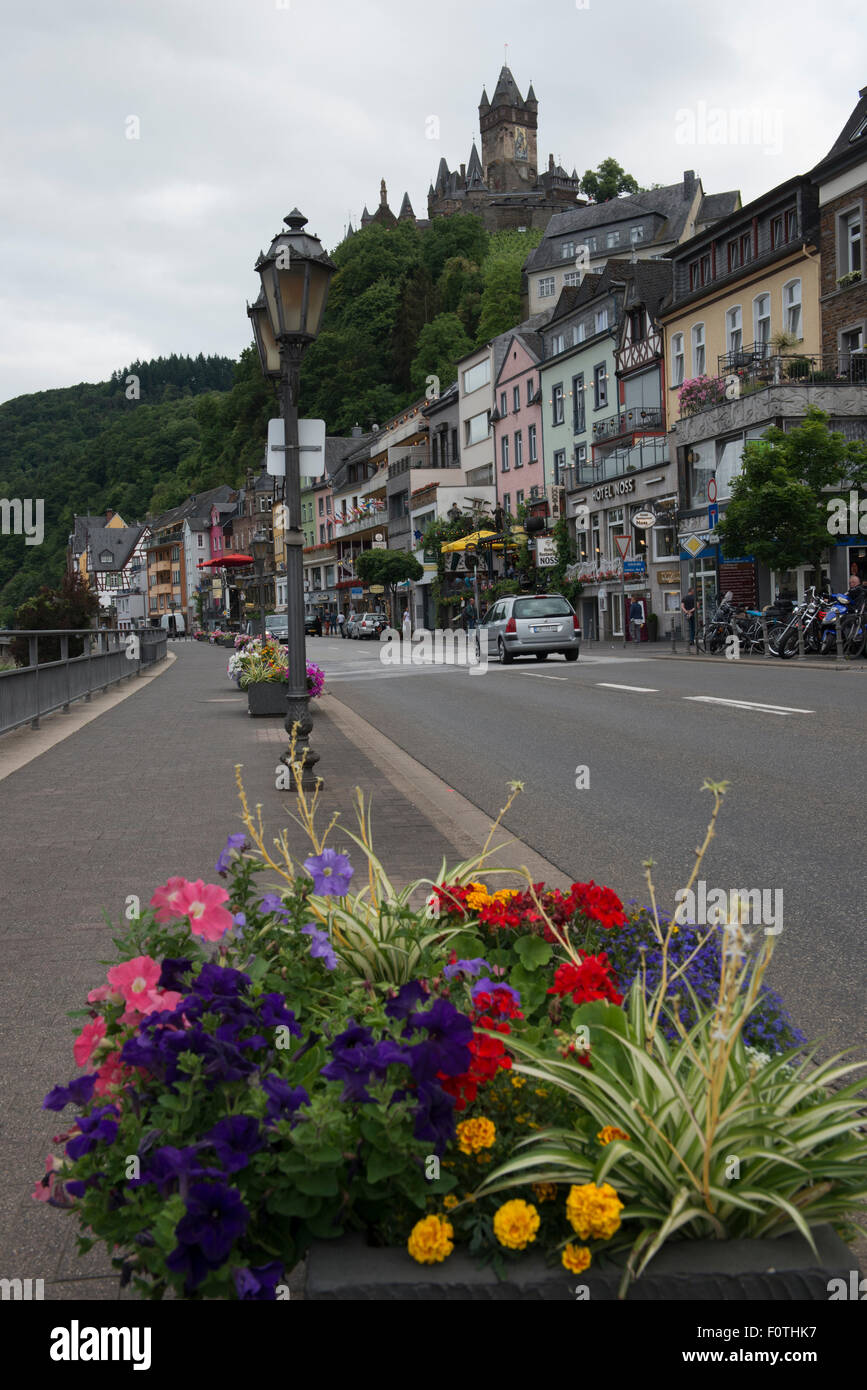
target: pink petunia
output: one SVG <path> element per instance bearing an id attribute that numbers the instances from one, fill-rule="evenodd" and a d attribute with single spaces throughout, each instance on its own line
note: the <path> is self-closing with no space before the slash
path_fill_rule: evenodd
<path id="1" fill-rule="evenodd" d="M 232 914 L 220 905 L 229 899 L 229 893 L 221 887 L 213 885 L 207 885 L 201 880 L 186 884 L 180 896 L 178 904 L 182 914 L 189 916 L 192 934 L 201 936 L 210 941 L 218 940 L 234 927 L 234 920 Z"/>
<path id="2" fill-rule="evenodd" d="M 87 1023 L 73 1045 L 73 1052 L 75 1061 L 78 1066 L 83 1066 L 88 1062 L 96 1047 L 105 1035 L 106 1031 L 106 1023 L 103 1017 L 97 1017 L 92 1023 Z"/>
<path id="3" fill-rule="evenodd" d="M 141 1010 L 141 1005 L 147 1002 L 150 991 L 157 988 L 161 973 L 161 966 L 149 956 L 140 956 L 113 967 L 107 972 L 109 983 L 117 988 L 128 1005 Z"/>
<path id="4" fill-rule="evenodd" d="M 158 923 L 166 923 L 174 919 L 185 915 L 184 911 L 177 906 L 182 893 L 189 885 L 185 878 L 175 876 L 168 879 L 167 884 L 157 889 L 150 901 L 150 905 L 156 908 L 155 919 Z"/>
<path id="5" fill-rule="evenodd" d="M 120 994 L 113 990 L 110 984 L 105 984 L 94 989 L 87 995 L 87 1002 L 92 1003 L 107 1001 L 111 1003 L 120 1003 L 122 998 Z"/>
<path id="6" fill-rule="evenodd" d="M 105 1060 L 98 1070 L 98 1078 L 95 1084 L 95 1092 L 99 1095 L 106 1095 L 111 1087 L 121 1084 L 130 1073 L 130 1069 L 121 1064 L 120 1057 L 120 1051 L 115 1051 L 107 1056 Z"/>
<path id="7" fill-rule="evenodd" d="M 184 996 L 180 992 L 167 990 L 153 990 L 149 991 L 147 1002 L 143 1001 L 139 1006 L 141 1013 L 146 1015 L 153 1012 L 174 1010 Z"/>
<path id="8" fill-rule="evenodd" d="M 53 1155 L 48 1155 L 45 1161 L 46 1173 L 45 1177 L 37 1181 L 32 1196 L 35 1200 L 46 1202 L 50 1200 L 56 1180 L 56 1173 L 62 1166 L 61 1162 Z"/>

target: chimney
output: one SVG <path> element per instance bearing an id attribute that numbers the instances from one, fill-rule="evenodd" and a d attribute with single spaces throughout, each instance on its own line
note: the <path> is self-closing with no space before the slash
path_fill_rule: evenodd
<path id="1" fill-rule="evenodd" d="M 684 171 L 683 181 L 684 197 L 691 201 L 695 193 L 696 181 L 695 174 L 693 170 Z"/>
<path id="2" fill-rule="evenodd" d="M 115 513 L 112 509 L 107 509 L 105 513 L 105 517 L 106 525 L 111 520 Z"/>
<path id="3" fill-rule="evenodd" d="M 548 171 L 553 173 L 554 167 L 554 158 L 552 153 L 549 153 L 548 166 Z"/>
<path id="4" fill-rule="evenodd" d="M 460 177 L 462 182 L 466 182 L 466 168 L 465 163 L 462 162 L 460 165 Z"/>
<path id="5" fill-rule="evenodd" d="M 356 422 L 353 426 L 351 430 L 351 437 L 356 438 L 361 437 L 363 433 L 361 426 Z"/>

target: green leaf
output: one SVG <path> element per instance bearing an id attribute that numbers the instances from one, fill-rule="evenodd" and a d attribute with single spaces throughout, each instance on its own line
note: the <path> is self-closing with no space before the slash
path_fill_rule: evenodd
<path id="1" fill-rule="evenodd" d="M 183 1218 L 186 1209 L 184 1199 L 178 1194 L 174 1194 L 164 1205 L 152 1228 L 154 1239 L 158 1247 L 169 1254 L 178 1244 L 175 1230 L 179 1222 Z"/>
<path id="2" fill-rule="evenodd" d="M 399 1152 L 384 1152 L 374 1149 L 369 1156 L 366 1173 L 368 1181 L 375 1184 L 384 1178 L 395 1175 L 405 1167 L 407 1161 L 406 1156 Z"/>
<path id="3" fill-rule="evenodd" d="M 321 1198 L 289 1189 L 271 1195 L 267 1200 L 266 1205 L 268 1211 L 277 1215 L 307 1218 L 315 1216 L 319 1211 L 322 1205 Z"/>
<path id="4" fill-rule="evenodd" d="M 339 1190 L 335 1169 L 328 1169 L 314 1170 L 296 1177 L 296 1186 L 300 1192 L 320 1196 L 336 1196 Z"/>
<path id="5" fill-rule="evenodd" d="M 525 969 L 531 972 L 549 963 L 553 955 L 553 947 L 540 937 L 533 935 L 527 935 L 516 939 L 513 949 L 520 959 Z"/>

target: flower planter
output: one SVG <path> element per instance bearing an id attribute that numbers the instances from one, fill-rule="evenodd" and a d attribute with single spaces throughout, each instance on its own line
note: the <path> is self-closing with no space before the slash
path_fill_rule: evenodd
<path id="1" fill-rule="evenodd" d="M 368 1247 L 362 1235 L 313 1242 L 307 1258 L 305 1294 L 306 1300 L 401 1301 L 486 1301 L 499 1300 L 571 1301 L 587 1296 L 591 1302 L 616 1300 L 625 1256 L 576 1275 L 558 1266 L 547 1266 L 540 1255 L 530 1255 L 508 1267 L 508 1277 L 501 1282 L 489 1267 L 481 1267 L 469 1256 L 457 1250 L 440 1265 L 417 1265 L 403 1249 Z M 798 1233 L 772 1240 L 688 1241 L 667 1245 L 655 1258 L 644 1275 L 630 1286 L 628 1301 L 828 1301 L 828 1281 L 841 1277 L 848 1288 L 850 1271 L 857 1268 L 856 1257 L 828 1224 L 813 1228 L 819 1258 Z M 579 1286 L 586 1286 L 587 1294 L 575 1295 Z"/>
<path id="2" fill-rule="evenodd" d="M 253 716 L 285 717 L 287 709 L 287 686 L 284 682 L 274 681 L 259 681 L 247 686 L 248 706 L 248 713 Z"/>

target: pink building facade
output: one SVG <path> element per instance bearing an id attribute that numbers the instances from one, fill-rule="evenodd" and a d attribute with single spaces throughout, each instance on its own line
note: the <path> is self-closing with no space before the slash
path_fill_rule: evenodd
<path id="1" fill-rule="evenodd" d="M 533 344 L 534 334 L 514 334 L 509 340 L 503 360 L 495 379 L 493 421 L 497 501 L 504 511 L 516 515 L 519 505 L 541 494 L 545 484 L 542 442 L 542 416 L 539 367 L 542 346 Z"/>

